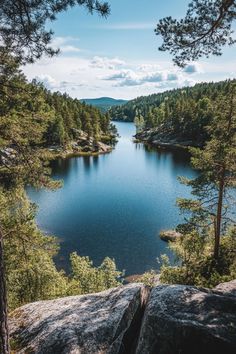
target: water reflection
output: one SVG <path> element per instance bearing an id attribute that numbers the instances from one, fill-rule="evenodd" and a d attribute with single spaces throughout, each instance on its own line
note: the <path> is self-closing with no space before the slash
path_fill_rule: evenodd
<path id="1" fill-rule="evenodd" d="M 126 274 L 141 273 L 148 269 L 157 267 L 156 258 L 162 253 L 167 253 L 171 256 L 166 244 L 158 238 L 160 229 L 174 227 L 181 219 L 175 201 L 178 196 L 187 196 L 189 192 L 186 188 L 177 182 L 177 175 L 183 175 L 189 177 L 196 175 L 189 165 L 189 155 L 182 151 L 157 150 L 139 143 L 133 143 L 132 138 L 135 132 L 133 124 L 129 123 L 116 123 L 121 137 L 115 149 L 111 154 L 89 157 L 74 157 L 69 159 L 53 161 L 52 168 L 54 177 L 63 179 L 64 183 L 63 188 L 54 192 L 29 190 L 30 197 L 39 205 L 38 223 L 43 229 L 58 236 L 61 240 L 61 250 L 57 259 L 58 265 L 68 266 L 68 258 L 70 253 L 75 250 L 80 254 L 90 256 L 97 266 L 106 255 L 116 259 L 119 269 L 126 269 Z"/>

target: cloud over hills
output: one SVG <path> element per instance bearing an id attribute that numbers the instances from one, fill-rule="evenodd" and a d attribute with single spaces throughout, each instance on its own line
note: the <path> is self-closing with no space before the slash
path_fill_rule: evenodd
<path id="1" fill-rule="evenodd" d="M 45 58 L 37 62 L 33 65 L 28 65 L 22 69 L 30 80 L 35 78 L 39 81 L 44 83 L 49 90 L 65 92 L 74 97 L 82 98 L 87 97 L 110 96 L 128 99 L 143 95 L 159 92 L 164 90 L 188 85 L 192 85 L 198 81 L 198 75 L 203 72 L 199 64 L 195 63 L 191 63 L 183 69 L 175 68 L 171 62 L 157 62 L 133 61 L 117 57 L 110 57 L 87 52 L 78 46 L 79 38 L 67 37 L 56 37 L 52 46 L 61 48 L 61 54 L 53 58 Z"/>

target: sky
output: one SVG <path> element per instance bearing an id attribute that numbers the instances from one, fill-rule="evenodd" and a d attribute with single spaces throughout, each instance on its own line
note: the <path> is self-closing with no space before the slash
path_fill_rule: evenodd
<path id="1" fill-rule="evenodd" d="M 173 64 L 171 56 L 167 53 L 158 51 L 158 47 L 161 43 L 161 38 L 155 35 L 154 30 L 159 19 L 168 16 L 180 18 L 185 15 L 189 0 L 110 0 L 111 13 L 107 19 L 103 18 L 97 14 L 90 15 L 87 10 L 79 6 L 60 14 L 54 22 L 48 24 L 54 33 L 52 46 L 61 49 L 60 54 L 52 58 L 43 58 L 33 64 L 25 66 L 23 70 L 29 80 L 35 78 L 45 84 L 48 89 L 67 93 L 74 98 L 86 98 L 109 97 L 127 99 L 132 99 L 139 96 L 162 92 L 169 89 L 193 85 L 198 82 L 209 81 L 219 81 L 224 79 L 236 77 L 236 46 L 224 47 L 222 57 L 203 58 L 197 62 L 190 63 L 182 70 Z"/>

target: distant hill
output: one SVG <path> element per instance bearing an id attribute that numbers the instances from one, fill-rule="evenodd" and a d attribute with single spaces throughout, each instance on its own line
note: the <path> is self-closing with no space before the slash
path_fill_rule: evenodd
<path id="1" fill-rule="evenodd" d="M 98 108 L 103 112 L 104 112 L 108 111 L 111 107 L 116 106 L 118 106 L 126 104 L 129 101 L 120 99 L 115 99 L 108 97 L 100 97 L 102 98 L 90 99 L 82 99 L 79 101 L 83 102 L 87 103 L 86 104 L 94 106 Z"/>

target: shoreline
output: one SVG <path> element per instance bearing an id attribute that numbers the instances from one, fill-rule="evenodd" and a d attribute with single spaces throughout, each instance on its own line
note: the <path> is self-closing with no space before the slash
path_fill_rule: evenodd
<path id="1" fill-rule="evenodd" d="M 112 136 L 107 137 L 101 136 L 100 140 L 96 140 L 92 137 L 90 137 L 84 132 L 80 131 L 80 136 L 75 140 L 71 141 L 65 145 L 52 145 L 46 147 L 47 151 L 52 155 L 54 159 L 60 158 L 64 159 L 72 157 L 95 156 L 106 154 L 112 152 L 114 148 L 117 141 L 116 136 Z"/>
<path id="2" fill-rule="evenodd" d="M 86 157 L 103 155 L 108 154 L 112 152 L 114 148 L 110 146 L 106 149 L 108 150 L 102 151 L 78 151 L 71 149 L 70 150 L 66 149 L 63 151 L 57 151 L 52 152 L 49 147 L 47 150 L 50 153 L 53 160 L 60 159 L 58 158 L 64 159 L 76 157 Z"/>
<path id="3" fill-rule="evenodd" d="M 145 129 L 145 130 L 138 132 L 134 135 L 134 142 L 137 143 L 142 143 L 151 146 L 151 147 L 169 149 L 181 149 L 187 151 L 192 147 L 199 148 L 201 148 L 203 144 L 197 141 L 198 142 L 188 139 L 181 138 L 173 134 L 173 132 L 160 130 L 161 129 Z"/>
<path id="4" fill-rule="evenodd" d="M 194 147 L 196 146 L 191 145 L 183 145 L 180 143 L 161 142 L 161 141 L 156 142 L 152 142 L 139 139 L 138 139 L 134 136 L 133 142 L 137 144 L 141 143 L 147 146 L 158 149 L 161 148 L 161 149 L 176 150 L 183 150 L 187 152 L 188 152 L 189 148 Z"/>

